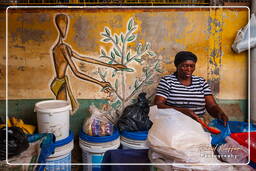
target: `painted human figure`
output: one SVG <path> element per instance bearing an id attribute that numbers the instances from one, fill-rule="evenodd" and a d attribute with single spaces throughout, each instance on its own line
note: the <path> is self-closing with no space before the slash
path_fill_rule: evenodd
<path id="1" fill-rule="evenodd" d="M 91 82 L 99 85 L 105 89 L 105 93 L 111 91 L 110 84 L 109 82 L 100 81 L 79 71 L 72 59 L 73 58 L 77 59 L 84 62 L 95 64 L 112 68 L 118 70 L 126 68 L 126 66 L 119 64 L 108 64 L 88 57 L 80 55 L 72 49 L 72 47 L 63 41 L 67 35 L 68 29 L 68 16 L 64 14 L 57 14 L 55 17 L 55 22 L 57 29 L 59 33 L 57 43 L 53 46 L 52 50 L 52 54 L 54 61 L 54 65 L 56 73 L 56 76 L 52 82 L 50 86 L 52 91 L 56 97 L 57 100 L 65 100 L 69 99 L 71 103 L 73 113 L 79 108 L 79 104 L 73 94 L 70 85 L 66 71 L 69 66 L 75 76 L 83 80 Z"/>

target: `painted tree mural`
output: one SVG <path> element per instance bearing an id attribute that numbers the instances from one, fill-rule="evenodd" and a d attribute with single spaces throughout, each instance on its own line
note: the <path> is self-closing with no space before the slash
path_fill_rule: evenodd
<path id="1" fill-rule="evenodd" d="M 143 90 L 145 86 L 149 86 L 153 84 L 155 75 L 162 72 L 160 68 L 160 63 L 159 59 L 151 48 L 151 45 L 148 41 L 144 46 L 141 42 L 133 49 L 128 45 L 136 41 L 137 37 L 135 31 L 139 28 L 135 23 L 133 18 L 130 18 L 127 24 L 126 31 L 125 33 L 121 32 L 120 34 L 112 33 L 111 29 L 107 27 L 104 28 L 104 32 L 100 33 L 103 39 L 101 41 L 105 43 L 111 43 L 112 46 L 108 52 L 103 48 L 100 49 L 101 58 L 105 58 L 109 64 L 118 64 L 125 65 L 127 68 L 122 69 L 121 71 L 113 70 L 111 74 L 110 74 L 112 78 L 109 77 L 108 71 L 104 71 L 98 67 L 98 73 L 103 82 L 111 82 L 112 94 L 112 98 L 110 103 L 113 108 L 119 110 L 117 111 L 122 111 L 129 103 L 134 102 L 135 96 L 136 95 Z M 137 69 L 135 69 L 130 66 L 132 63 L 132 66 L 136 65 L 140 65 L 140 69 L 142 70 L 142 74 L 140 78 L 136 78 L 133 81 L 133 85 L 128 85 L 126 75 L 129 73 L 135 73 Z M 148 94 L 149 97 L 153 96 L 154 92 L 152 94 Z M 109 81 L 110 79 L 115 81 Z"/>

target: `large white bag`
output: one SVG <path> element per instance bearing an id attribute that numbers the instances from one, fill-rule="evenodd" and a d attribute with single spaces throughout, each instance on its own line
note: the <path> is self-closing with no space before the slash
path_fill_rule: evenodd
<path id="1" fill-rule="evenodd" d="M 211 137 L 209 133 L 205 132 L 200 124 L 191 118 L 176 110 L 172 109 L 158 109 L 157 112 L 153 116 L 150 112 L 150 119 L 153 123 L 153 125 L 149 131 L 148 136 L 148 140 L 151 145 L 155 147 L 164 148 L 171 148 L 170 155 L 172 155 L 176 158 L 180 158 L 180 161 L 191 162 L 210 162 L 214 163 L 219 161 L 215 158 L 205 157 L 205 155 L 209 156 L 214 154 L 211 145 Z M 172 154 L 173 150 L 176 150 L 175 155 Z"/>
<path id="2" fill-rule="evenodd" d="M 230 170 L 235 169 L 231 166 L 220 166 L 216 165 L 212 166 L 202 166 L 202 164 L 219 164 L 223 163 L 219 161 L 214 154 L 211 144 L 211 137 L 209 133 L 205 132 L 201 125 L 195 121 L 191 118 L 176 110 L 172 109 L 159 109 L 155 106 L 150 108 L 149 118 L 153 122 L 153 126 L 151 128 L 148 133 L 148 141 L 150 149 L 149 157 L 151 162 L 158 163 L 164 163 L 168 162 L 170 164 L 176 163 L 175 166 L 170 166 L 174 169 L 181 168 L 191 170 L 189 169 L 202 170 L 223 170 L 221 169 Z M 177 165 L 178 162 L 182 165 Z M 183 165 L 188 163 L 189 165 Z M 190 165 L 191 164 L 197 164 L 195 165 Z"/>

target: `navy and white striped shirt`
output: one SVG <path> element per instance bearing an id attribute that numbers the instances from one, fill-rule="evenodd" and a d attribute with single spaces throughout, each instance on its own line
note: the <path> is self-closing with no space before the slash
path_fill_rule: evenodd
<path id="1" fill-rule="evenodd" d="M 192 76 L 192 81 L 191 85 L 187 86 L 184 85 L 179 82 L 177 78 L 174 74 L 173 74 L 162 77 L 159 84 L 157 88 L 156 95 L 161 96 L 167 99 L 166 102 L 167 105 L 184 108 L 188 108 L 194 111 L 197 115 L 201 115 L 205 113 L 206 111 L 205 105 L 206 105 L 204 96 L 211 95 L 213 95 L 212 94 L 211 90 L 206 80 L 201 77 L 196 76 Z"/>

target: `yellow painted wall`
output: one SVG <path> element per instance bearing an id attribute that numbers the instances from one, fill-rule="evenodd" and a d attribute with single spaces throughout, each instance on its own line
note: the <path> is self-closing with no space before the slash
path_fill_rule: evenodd
<path id="1" fill-rule="evenodd" d="M 131 44 L 132 49 L 139 43 L 143 43 L 150 42 L 153 50 L 162 61 L 162 65 L 165 72 L 161 75 L 172 73 L 175 69 L 173 62 L 175 54 L 181 50 L 188 50 L 194 52 L 199 58 L 195 74 L 203 77 L 207 79 L 209 76 L 209 49 L 214 48 L 210 43 L 211 38 L 210 31 L 210 9 L 191 9 L 187 8 L 185 9 L 76 9 L 18 9 L 20 10 L 9 9 L 8 14 L 8 21 L 9 25 L 8 34 L 8 76 L 9 80 L 8 89 L 8 95 L 10 99 L 29 99 L 52 98 L 54 97 L 49 88 L 49 85 L 54 76 L 54 71 L 50 49 L 55 42 L 58 35 L 53 20 L 54 16 L 58 13 L 64 13 L 69 16 L 70 22 L 68 36 L 65 41 L 75 50 L 81 54 L 97 59 L 100 53 L 100 46 L 109 51 L 110 45 L 100 42 L 101 38 L 100 33 L 104 31 L 105 26 L 111 28 L 113 32 L 120 33 L 125 31 L 127 22 L 132 16 L 138 26 L 137 39 L 135 43 Z M 222 29 L 220 35 L 222 54 L 221 59 L 219 79 L 220 89 L 217 95 L 220 99 L 247 99 L 247 53 L 236 54 L 232 52 L 231 47 L 237 31 L 247 24 L 248 12 L 245 7 L 244 9 L 223 9 L 221 13 L 221 18 L 223 22 Z M 84 99 L 91 99 L 106 98 L 107 95 L 100 91 L 102 88 L 97 85 L 80 80 L 75 77 L 69 70 L 73 89 L 76 97 Z M 89 64 L 82 65 L 78 63 L 82 71 L 96 78 L 99 76 L 95 73 L 97 66 Z M 5 57 L 4 50 L 5 38 L 4 33 L 5 22 L 0 22 L 0 39 L 1 59 Z M 136 63 L 132 63 L 130 67 L 136 68 L 138 72 L 127 75 L 127 84 L 133 82 L 134 77 L 140 77 L 141 72 Z M 5 60 L 1 60 L 0 67 L 1 71 L 0 84 L 4 82 L 3 74 Z M 0 17 L 0 21 L 5 21 L 5 15 L 2 10 Z M 4 91 L 1 87 L 0 93 L 2 100 L 4 97 Z"/>
<path id="2" fill-rule="evenodd" d="M 247 11 L 226 10 L 223 14 L 223 19 L 222 48 L 223 52 L 221 69 L 220 72 L 220 89 L 219 98 L 226 99 L 246 99 L 247 97 L 248 83 L 247 85 L 248 79 L 248 51 L 243 52 L 239 54 L 232 52 L 231 46 L 235 38 L 236 32 L 247 24 L 248 16 Z"/>
<path id="3" fill-rule="evenodd" d="M 6 77 L 5 72 L 5 58 L 6 60 L 5 51 L 5 15 L 4 11 L 0 11 L 0 50 L 1 48 L 0 53 L 0 97 L 1 99 L 5 99 L 5 75 Z"/>

